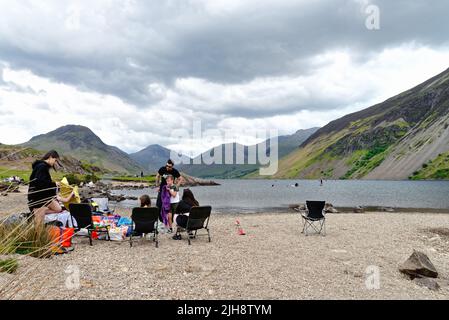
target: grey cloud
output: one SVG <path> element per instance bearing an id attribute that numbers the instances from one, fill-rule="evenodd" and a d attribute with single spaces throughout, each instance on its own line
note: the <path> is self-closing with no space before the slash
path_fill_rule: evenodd
<path id="1" fill-rule="evenodd" d="M 135 8 L 118 4 L 101 11 L 107 23 L 101 23 L 102 19 L 96 25 L 92 20 L 78 33 L 51 32 L 54 27 L 63 21 L 49 23 L 40 31 L 37 26 L 53 18 L 35 14 L 30 24 L 36 26 L 37 31 L 21 34 L 23 45 L 13 41 L 14 35 L 6 36 L 7 29 L 0 24 L 0 59 L 17 68 L 26 68 L 41 76 L 89 90 L 116 95 L 141 107 L 147 107 L 158 101 L 160 97 L 152 95 L 148 89 L 150 82 L 163 83 L 170 88 L 176 78 L 197 77 L 224 84 L 246 82 L 258 77 L 307 75 L 315 70 L 308 62 L 314 55 L 338 48 L 348 48 L 362 62 L 380 50 L 407 42 L 414 41 L 431 46 L 448 45 L 448 39 L 444 31 L 449 29 L 449 20 L 445 18 L 449 8 L 449 2 L 442 0 L 432 1 L 431 5 L 425 0 L 370 1 L 379 6 L 381 11 L 381 29 L 377 31 L 366 30 L 362 1 L 348 0 L 322 0 L 310 2 L 272 2 L 217 15 L 211 14 L 198 2 L 173 1 L 167 2 L 129 1 Z M 224 113 L 239 114 L 237 105 Z M 33 47 L 36 41 L 42 41 L 45 49 Z M 329 107 L 337 105 L 336 101 L 330 102 Z M 290 105 L 285 112 L 298 106 Z M 242 112 L 243 117 L 250 114 Z"/>
<path id="2" fill-rule="evenodd" d="M 4 87 L 7 91 L 11 91 L 13 92 L 31 94 L 35 95 L 40 94 L 31 88 L 32 87 L 26 86 L 22 86 L 18 84 L 4 80 L 3 73 L 3 69 L 0 69 L 0 87 Z"/>

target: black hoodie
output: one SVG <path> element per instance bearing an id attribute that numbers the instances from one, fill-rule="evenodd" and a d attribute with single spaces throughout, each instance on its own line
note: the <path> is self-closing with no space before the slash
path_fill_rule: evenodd
<path id="1" fill-rule="evenodd" d="M 33 170 L 30 178 L 28 198 L 30 209 L 38 208 L 45 205 L 45 200 L 55 196 L 56 194 L 56 184 L 52 181 L 51 176 L 49 171 L 51 167 L 44 161 L 40 160 L 36 160 L 32 165 Z"/>

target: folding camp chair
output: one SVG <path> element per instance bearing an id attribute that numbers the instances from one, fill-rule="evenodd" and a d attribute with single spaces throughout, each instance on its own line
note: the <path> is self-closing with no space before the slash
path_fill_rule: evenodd
<path id="1" fill-rule="evenodd" d="M 79 232 L 82 229 L 87 229 L 88 233 L 87 237 L 89 237 L 89 241 L 91 246 L 93 245 L 92 240 L 92 232 L 103 233 L 107 233 L 107 240 L 110 241 L 109 230 L 109 226 L 101 227 L 95 227 L 93 222 L 92 215 L 92 210 L 90 204 L 75 204 L 71 203 L 69 206 L 69 209 L 73 226 L 76 226 L 75 232 Z"/>
<path id="2" fill-rule="evenodd" d="M 177 227 L 176 235 L 180 235 L 181 232 L 185 232 L 189 233 L 188 244 L 191 245 L 191 238 L 196 238 L 198 230 L 205 229 L 207 232 L 209 243 L 211 240 L 210 231 L 208 227 L 211 211 L 212 210 L 211 206 L 203 206 L 201 207 L 193 207 L 191 208 L 187 222 L 186 228 Z M 190 234 L 194 232 L 191 236 Z"/>
<path id="3" fill-rule="evenodd" d="M 111 210 L 109 207 L 109 199 L 107 198 L 92 198 L 91 200 L 97 204 L 98 206 L 98 211 L 101 213 L 105 213 L 110 214 L 114 212 L 114 210 Z"/>
<path id="4" fill-rule="evenodd" d="M 315 232 L 324 236 L 326 235 L 325 220 L 324 209 L 325 205 L 325 201 L 306 201 L 307 211 L 301 213 L 302 218 L 304 223 L 302 232 L 307 236 L 308 234 L 307 230 L 311 227 Z"/>
<path id="5" fill-rule="evenodd" d="M 135 208 L 132 210 L 132 214 L 131 218 L 133 222 L 133 229 L 130 236 L 130 248 L 133 244 L 133 236 L 140 236 L 143 238 L 145 234 L 149 234 L 153 233 L 153 240 L 155 243 L 156 248 L 158 248 L 158 232 L 159 212 L 159 208 L 155 207 L 149 208 Z"/>

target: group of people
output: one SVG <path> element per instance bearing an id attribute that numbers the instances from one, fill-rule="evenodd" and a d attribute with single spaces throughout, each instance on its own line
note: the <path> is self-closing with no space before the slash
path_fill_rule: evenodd
<path id="1" fill-rule="evenodd" d="M 61 167 L 59 154 L 54 150 L 50 151 L 40 160 L 35 161 L 32 165 L 32 172 L 30 178 L 28 194 L 28 204 L 31 214 L 34 219 L 36 224 L 43 224 L 47 215 L 61 213 L 63 209 L 60 203 L 67 203 L 76 195 L 72 192 L 69 196 L 64 197 L 57 193 L 59 185 L 51 180 L 50 169 L 56 170 Z M 182 196 L 181 198 L 179 188 L 182 182 L 182 177 L 178 170 L 174 168 L 174 164 L 172 160 L 168 160 L 165 166 L 159 169 L 156 178 L 156 188 L 159 188 L 156 204 L 160 211 L 160 218 L 169 233 L 173 233 L 173 229 L 174 225 L 184 228 L 186 228 L 190 209 L 194 206 L 200 206 L 190 189 L 184 189 Z M 140 196 L 140 207 L 151 207 L 151 198 L 147 195 Z M 174 234 L 173 240 L 180 240 L 182 236 Z"/>
<path id="2" fill-rule="evenodd" d="M 199 206 L 198 202 L 195 198 L 193 192 L 189 189 L 184 189 L 182 197 L 180 197 L 179 187 L 182 182 L 182 177 L 178 170 L 174 168 L 174 164 L 172 160 L 168 160 L 165 166 L 159 169 L 156 178 L 156 188 L 158 188 L 158 195 L 156 205 L 160 210 L 160 219 L 167 229 L 168 233 L 173 233 L 173 226 L 175 225 L 186 229 L 190 209 L 195 206 Z M 151 198 L 147 195 L 140 196 L 141 207 L 151 207 Z M 181 235 L 175 234 L 173 237 L 174 240 L 181 240 Z"/>

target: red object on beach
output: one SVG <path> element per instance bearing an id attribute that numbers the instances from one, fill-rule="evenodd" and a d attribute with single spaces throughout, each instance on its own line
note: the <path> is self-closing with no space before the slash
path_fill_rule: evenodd
<path id="1" fill-rule="evenodd" d="M 236 219 L 236 225 L 238 229 L 238 235 L 246 235 L 246 234 L 240 224 L 240 223 L 239 219 Z"/>
<path id="2" fill-rule="evenodd" d="M 69 248 L 72 246 L 72 239 L 74 235 L 74 228 L 63 228 L 62 233 L 62 247 Z"/>
<path id="3" fill-rule="evenodd" d="M 72 239 L 74 235 L 74 229 L 72 228 L 64 228 L 53 226 L 49 228 L 49 233 L 51 238 L 54 245 L 54 250 L 57 251 L 60 247 L 69 248 L 72 246 Z"/>

